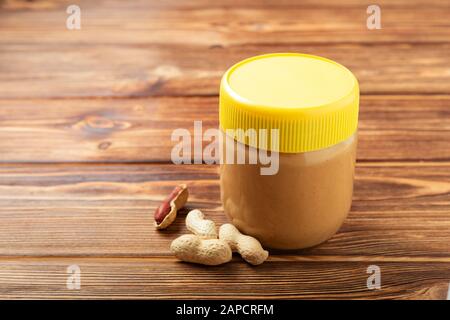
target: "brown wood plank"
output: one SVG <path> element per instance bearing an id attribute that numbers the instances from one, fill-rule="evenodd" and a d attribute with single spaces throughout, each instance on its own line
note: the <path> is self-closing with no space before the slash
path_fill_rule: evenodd
<path id="1" fill-rule="evenodd" d="M 363 93 L 449 93 L 448 53 L 450 49 L 449 7 L 443 2 L 403 2 L 393 5 L 387 1 L 380 4 L 383 9 L 383 30 L 370 31 L 366 27 L 366 7 L 370 3 L 342 2 L 338 5 L 304 3 L 300 5 L 293 1 L 286 1 L 278 5 L 246 1 L 242 4 L 235 1 L 216 5 L 202 1 L 182 5 L 178 2 L 165 3 L 139 2 L 132 5 L 116 1 L 106 1 L 100 3 L 81 2 L 83 17 L 82 31 L 68 31 L 65 27 L 65 10 L 67 3 L 63 1 L 48 1 L 38 4 L 20 1 L 6 1 L 0 13 L 0 41 L 2 48 L 0 55 L 0 98 L 123 96 L 180 95 L 217 95 L 219 78 L 230 65 L 246 57 L 267 52 L 291 51 L 318 54 L 337 60 L 353 70 L 359 79 Z"/>
<path id="2" fill-rule="evenodd" d="M 186 128 L 192 131 L 194 120 L 202 120 L 204 129 L 218 126 L 218 101 L 217 97 L 167 98 L 120 99 L 0 100 L 0 162 L 147 162 L 169 162 L 172 147 L 177 143 L 171 141 L 171 132 L 177 128 Z M 450 96 L 361 96 L 358 155 L 358 160 L 450 160 Z"/>
<path id="3" fill-rule="evenodd" d="M 4 1 L 1 12 L 3 28 L 0 32 L 0 42 L 9 43 L 97 43 L 147 44 L 152 43 L 165 44 L 184 43 L 206 45 L 234 45 L 250 43 L 277 43 L 282 44 L 320 42 L 334 43 L 343 42 L 447 42 L 450 36 L 448 14 L 450 9 L 446 1 L 376 1 L 382 11 L 382 30 L 371 31 L 366 27 L 367 7 L 373 3 L 369 1 L 341 1 L 334 3 L 330 1 L 214 1 L 134 1 L 130 3 L 119 1 L 110 1 L 94 2 L 85 0 L 76 2 L 82 10 L 82 32 L 68 33 L 65 27 L 66 9 L 70 2 L 66 1 Z"/>
<path id="4" fill-rule="evenodd" d="M 268 298 L 277 299 L 337 299 L 445 299 L 450 275 L 450 263 L 426 263 L 412 262 L 406 263 L 366 262 L 270 261 L 257 267 L 251 267 L 236 257 L 231 263 L 216 267 L 206 267 L 181 263 L 171 259 L 88 259 L 84 258 L 68 259 L 0 259 L 0 298 L 125 298 L 184 299 L 207 298 L 237 299 L 241 298 L 254 299 Z M 66 286 L 68 265 L 77 264 L 81 270 L 81 290 L 68 290 Z M 367 290 L 367 267 L 372 264 L 379 265 L 381 272 L 381 290 Z"/>
<path id="5" fill-rule="evenodd" d="M 331 2 L 328 0 L 303 0 L 300 2 L 297 0 L 261 0 L 257 1 L 251 0 L 224 0 L 212 2 L 208 0 L 194 0 L 182 2 L 175 0 L 156 1 L 138 0 L 133 1 L 132 6 L 128 3 L 118 0 L 109 0 L 96 3 L 86 0 L 82 0 L 78 2 L 90 9 L 101 7 L 117 10 L 134 10 L 138 11 L 147 8 L 152 8 L 156 10 L 163 10 L 172 9 L 185 10 L 201 8 L 208 6 L 212 8 L 271 8 L 269 9 L 278 8 L 290 9 L 294 7 L 330 7 L 353 6 L 368 5 L 372 3 L 368 0 L 342 0 L 337 3 Z M 34 10 L 32 11 L 45 10 L 56 10 L 61 8 L 65 8 L 68 4 L 67 0 L 49 0 L 43 1 L 13 0 L 3 0 L 1 6 L 3 10 L 13 11 Z M 387 0 L 380 0 L 376 2 L 381 6 L 391 8 L 403 7 L 408 9 L 412 8 L 435 7 L 447 8 L 449 3 L 445 0 L 396 0 L 395 2 Z"/>
<path id="6" fill-rule="evenodd" d="M 0 165 L 0 256 L 123 256 L 134 257 L 170 255 L 168 248 L 171 241 L 180 234 L 187 233 L 184 223 L 185 210 L 180 213 L 179 219 L 167 230 L 162 232 L 155 230 L 152 219 L 154 210 L 176 184 L 182 182 L 188 183 L 191 193 L 187 208 L 201 208 L 206 215 L 220 224 L 226 221 L 220 202 L 217 166 L 195 165 L 178 166 L 170 165 Z M 364 163 L 358 165 L 353 206 L 350 215 L 338 234 L 326 243 L 314 248 L 292 253 L 301 256 L 322 256 L 334 261 L 352 257 L 360 261 L 379 256 L 381 260 L 415 258 L 450 262 L 450 162 L 421 164 L 401 163 Z"/>
<path id="7" fill-rule="evenodd" d="M 65 27 L 67 0 L 23 1 L 0 1 L 0 298 L 356 298 L 446 299 L 450 277 L 450 62 L 450 7 L 446 0 L 421 0 L 377 1 L 382 10 L 382 30 L 370 31 L 366 29 L 366 9 L 371 1 L 345 0 L 331 5 L 329 0 L 260 0 L 135 1 L 107 0 L 99 2 L 79 0 L 82 11 L 82 31 L 68 31 Z M 194 120 L 203 120 L 204 128 L 217 127 L 217 96 L 220 77 L 231 64 L 248 56 L 275 51 L 298 51 L 326 56 L 347 65 L 360 80 L 362 94 L 359 133 L 359 149 L 352 211 L 338 234 L 320 246 L 300 251 L 272 252 L 269 261 L 255 269 L 236 256 L 230 264 L 212 268 L 177 262 L 168 250 L 171 240 L 186 231 L 183 218 L 189 208 L 199 208 L 219 224 L 226 221 L 220 204 L 217 166 L 170 166 L 171 131 L 179 127 L 191 129 Z M 192 192 L 189 204 L 172 227 L 162 233 L 153 229 L 152 212 L 175 184 L 187 181 Z M 83 274 L 81 291 L 66 290 L 67 265 L 78 264 Z M 366 267 L 374 263 L 382 268 L 382 290 L 368 290 Z M 159 162 L 155 164 L 128 164 L 124 162 Z M 30 164 L 16 162 L 44 162 Z"/>
<path id="8" fill-rule="evenodd" d="M 277 44 L 260 45 L 249 44 L 229 47 L 191 46 L 187 44 L 166 45 L 158 44 L 139 45 L 65 44 L 11 44 L 2 45 L 0 53 L 0 98 L 45 98 L 90 97 L 132 97 L 172 95 L 190 96 L 195 95 L 218 95 L 220 77 L 231 65 L 247 57 L 265 53 L 285 51 L 310 53 L 327 57 L 342 63 L 353 71 L 359 80 L 362 94 L 406 93 L 411 94 L 450 93 L 450 76 L 448 58 L 450 43 L 432 44 L 381 44 L 377 45 L 357 44 Z"/>

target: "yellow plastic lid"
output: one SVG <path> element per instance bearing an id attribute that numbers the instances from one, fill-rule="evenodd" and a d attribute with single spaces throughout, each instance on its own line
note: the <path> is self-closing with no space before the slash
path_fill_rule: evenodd
<path id="1" fill-rule="evenodd" d="M 355 133 L 357 128 L 359 99 L 359 86 L 356 78 L 347 68 L 331 60 L 317 56 L 297 53 L 274 53 L 249 58 L 234 65 L 223 76 L 220 89 L 220 126 L 222 130 L 231 129 L 254 130 L 267 129 L 270 135 L 270 129 L 279 129 L 279 152 L 296 153 L 318 150 L 331 146 L 345 140 Z M 257 147 L 244 135 L 233 137 L 243 143 Z"/>

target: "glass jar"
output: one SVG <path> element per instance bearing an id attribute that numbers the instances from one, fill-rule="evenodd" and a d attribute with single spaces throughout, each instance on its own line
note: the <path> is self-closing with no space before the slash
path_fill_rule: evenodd
<path id="1" fill-rule="evenodd" d="M 327 59 L 310 55 L 290 53 L 280 53 L 258 56 L 245 60 L 231 67 L 222 78 L 220 94 L 220 127 L 222 132 L 223 154 L 220 171 L 221 197 L 225 213 L 234 225 L 244 233 L 257 237 L 265 247 L 281 249 L 299 249 L 313 246 L 325 241 L 336 233 L 345 219 L 351 207 L 356 150 L 359 97 L 358 82 L 352 73 L 342 65 Z"/>

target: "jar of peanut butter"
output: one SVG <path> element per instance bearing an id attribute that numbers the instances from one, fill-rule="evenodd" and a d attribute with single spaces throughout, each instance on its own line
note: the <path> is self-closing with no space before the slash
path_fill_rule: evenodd
<path id="1" fill-rule="evenodd" d="M 221 197 L 225 212 L 233 224 L 244 233 L 256 237 L 267 247 L 279 249 L 297 249 L 309 247 L 322 243 L 334 235 L 343 223 L 351 207 L 356 148 L 359 99 L 359 86 L 356 78 L 347 68 L 333 61 L 317 56 L 292 53 L 277 53 L 253 57 L 240 62 L 230 68 L 222 78 L 220 92 L 220 127 L 222 135 L 222 156 L 220 169 Z"/>

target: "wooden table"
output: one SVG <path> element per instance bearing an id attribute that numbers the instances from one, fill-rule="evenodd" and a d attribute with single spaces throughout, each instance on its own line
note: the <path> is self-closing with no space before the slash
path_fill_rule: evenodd
<path id="1" fill-rule="evenodd" d="M 368 1 L 289 0 L 269 1 L 121 1 L 76 1 L 81 9 L 81 30 L 66 29 L 67 8 L 73 1 L 5 1 L 0 2 L 0 298 L 358 298 L 446 299 L 450 278 L 450 14 L 449 1 L 425 0 L 376 1 L 381 6 L 382 30 L 368 30 L 366 25 Z M 187 231 L 181 218 L 165 232 L 158 232 L 153 228 L 152 213 L 176 183 L 187 182 L 191 189 L 189 208 L 199 208 L 218 223 L 226 222 L 220 203 L 217 166 L 170 164 L 171 133 L 174 128 L 193 128 L 193 120 L 203 120 L 204 128 L 217 127 L 219 79 L 228 66 L 246 57 L 262 53 L 288 51 L 312 53 L 339 61 L 351 69 L 360 80 L 361 96 L 358 160 L 353 208 L 341 231 L 326 243 L 308 250 L 273 254 L 267 263 L 253 268 L 236 256 L 231 263 L 217 267 L 205 267 L 178 262 L 167 250 L 172 239 Z M 366 285 L 368 265 L 381 267 L 381 290 L 369 290 Z M 81 290 L 69 290 L 66 285 L 69 265 L 81 267 Z"/>

